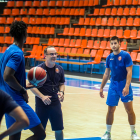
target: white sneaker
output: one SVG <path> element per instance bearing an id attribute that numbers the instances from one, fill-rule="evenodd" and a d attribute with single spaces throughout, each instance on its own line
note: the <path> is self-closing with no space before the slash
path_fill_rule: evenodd
<path id="1" fill-rule="evenodd" d="M 134 132 L 132 132 L 131 136 L 131 140 L 140 140 L 140 136 L 139 138 L 137 135 L 135 130 Z"/>
<path id="2" fill-rule="evenodd" d="M 106 131 L 104 135 L 102 136 L 101 140 L 111 140 L 111 133 Z"/>

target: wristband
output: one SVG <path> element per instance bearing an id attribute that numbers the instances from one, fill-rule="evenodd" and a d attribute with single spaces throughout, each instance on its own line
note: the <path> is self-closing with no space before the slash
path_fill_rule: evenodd
<path id="1" fill-rule="evenodd" d="M 63 93 L 64 96 L 64 91 L 58 91 L 61 92 Z"/>
<path id="2" fill-rule="evenodd" d="M 22 88 L 19 92 L 22 94 L 26 94 L 27 93 L 25 88 L 23 86 Z"/>

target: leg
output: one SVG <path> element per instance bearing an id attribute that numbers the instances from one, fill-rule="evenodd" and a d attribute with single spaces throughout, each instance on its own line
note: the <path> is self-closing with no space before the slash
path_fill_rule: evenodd
<path id="1" fill-rule="evenodd" d="M 57 131 L 55 131 L 55 136 L 56 140 L 63 140 L 63 131 L 61 130 Z"/>
<path id="2" fill-rule="evenodd" d="M 108 106 L 108 110 L 106 118 L 106 124 L 108 125 L 112 125 L 113 123 L 114 118 L 114 114 L 116 107 L 117 106 Z"/>
<path id="3" fill-rule="evenodd" d="M 9 135 L 9 140 L 20 140 L 21 134 L 21 132 L 18 133 L 10 136 Z"/>
<path id="4" fill-rule="evenodd" d="M 46 136 L 44 129 L 42 125 L 43 124 L 40 124 L 30 129 L 34 134 L 34 135 L 26 139 L 27 140 L 44 140 Z"/>
<path id="5" fill-rule="evenodd" d="M 130 102 L 124 103 L 125 109 L 128 115 L 128 120 L 130 125 L 135 125 L 135 123 L 136 119 L 135 114 L 133 110 L 133 105 L 132 104 L 133 102 L 132 101 Z"/>

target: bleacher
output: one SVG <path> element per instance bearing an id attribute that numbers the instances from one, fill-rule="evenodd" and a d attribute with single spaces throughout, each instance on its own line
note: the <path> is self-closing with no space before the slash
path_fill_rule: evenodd
<path id="1" fill-rule="evenodd" d="M 0 17 L 0 52 L 4 52 L 5 48 L 14 41 L 9 34 L 9 25 L 15 20 L 22 20 L 29 26 L 27 31 L 28 35 L 26 42 L 24 46 L 24 50 L 31 52 L 31 55 L 26 58 L 30 58 L 43 59 L 44 55 L 43 49 L 49 45 L 53 45 L 56 49 L 62 58 L 68 56 L 71 58 L 76 58 L 85 59 L 90 61 L 95 59 L 98 55 L 98 60 L 91 63 L 94 64 L 99 63 L 103 60 L 105 60 L 108 55 L 111 51 L 109 39 L 113 36 L 119 36 L 120 40 L 121 49 L 129 52 L 134 62 L 140 62 L 140 51 L 139 47 L 140 31 L 140 10 L 139 6 L 140 4 L 140 0 L 107 0 L 107 4 L 101 6 L 99 0 L 74 0 L 70 1 L 66 0 L 62 0 L 56 1 L 51 0 L 49 1 L 8 1 L 7 4 Z"/>

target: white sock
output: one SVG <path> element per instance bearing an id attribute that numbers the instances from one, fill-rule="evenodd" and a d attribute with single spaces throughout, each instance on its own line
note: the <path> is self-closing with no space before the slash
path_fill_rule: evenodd
<path id="1" fill-rule="evenodd" d="M 135 125 L 130 125 L 131 131 L 131 132 L 135 132 Z"/>
<path id="2" fill-rule="evenodd" d="M 111 129 L 112 125 L 106 125 L 107 132 L 111 132 Z"/>

